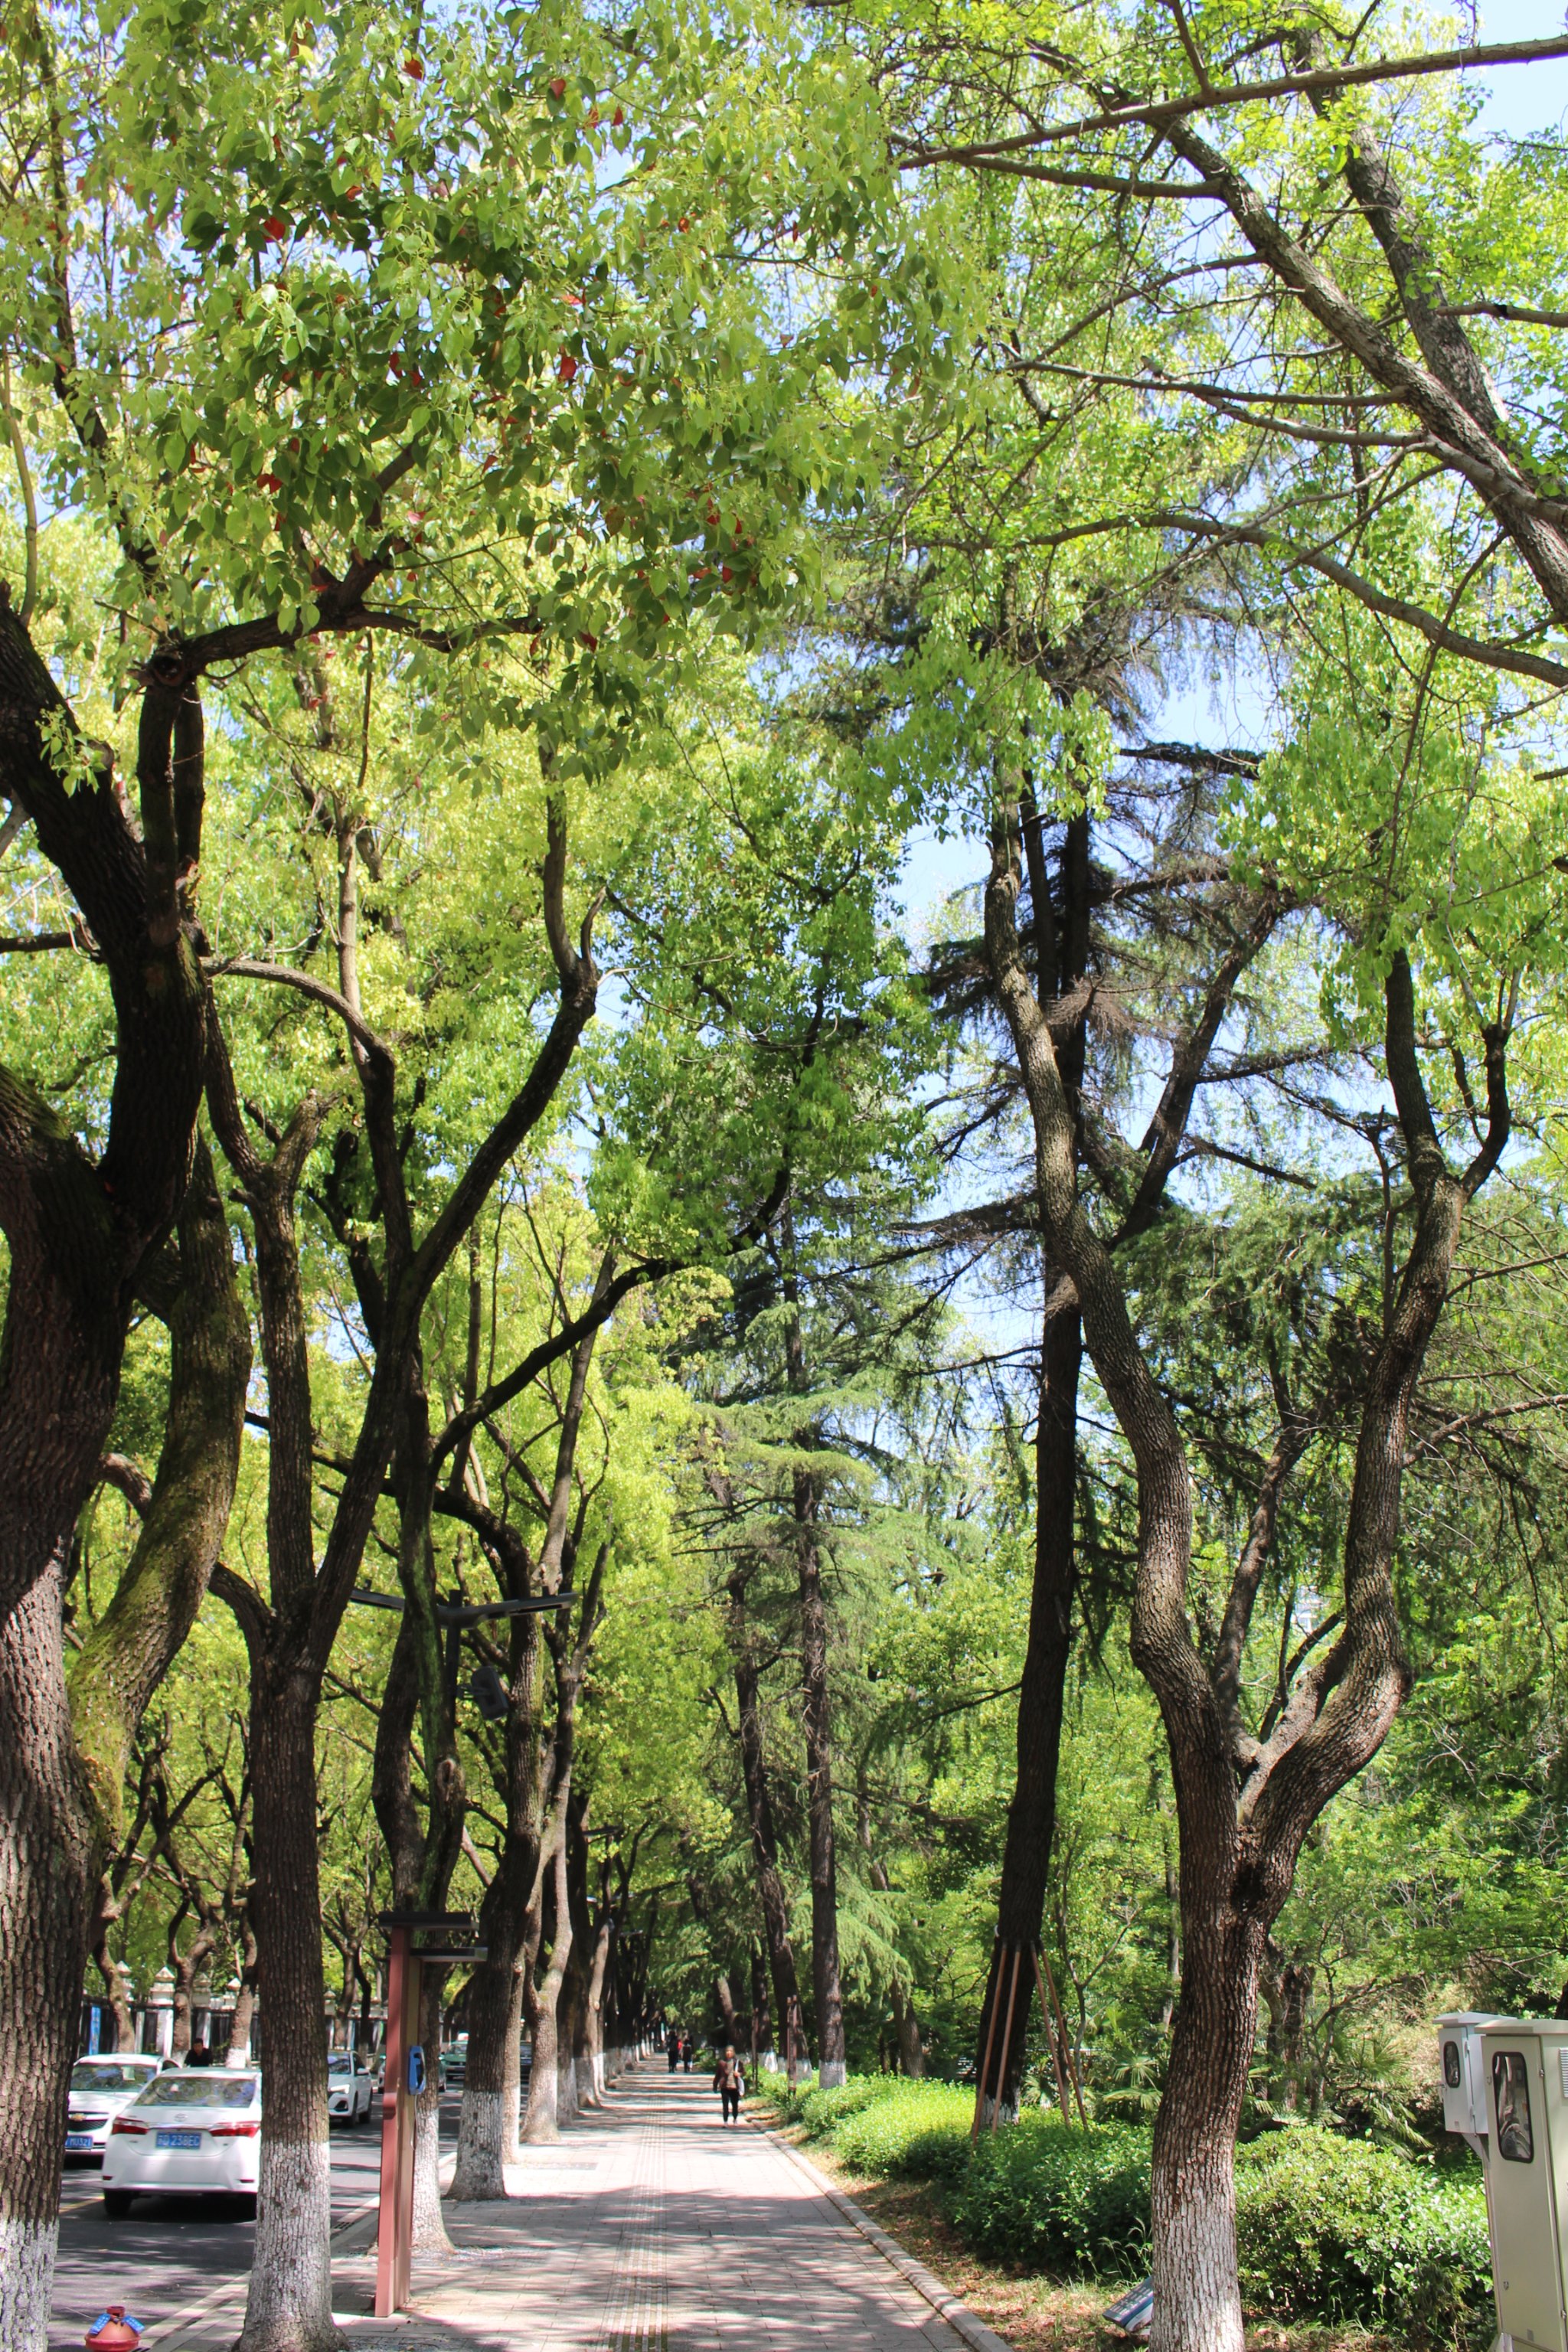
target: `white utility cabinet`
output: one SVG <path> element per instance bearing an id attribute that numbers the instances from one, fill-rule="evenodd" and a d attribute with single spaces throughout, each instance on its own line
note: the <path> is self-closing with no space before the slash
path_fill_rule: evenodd
<path id="1" fill-rule="evenodd" d="M 1470 2016 L 1440 2020 L 1446 2121 L 1469 2137 L 1483 2138 L 1496 2305 L 1502 2352 L 1519 2345 L 1542 2352 L 1568 2352 L 1568 2021 Z M 1453 2081 L 1457 2043 L 1460 2081 Z"/>
<path id="2" fill-rule="evenodd" d="M 1447 2131 L 1467 2137 L 1486 2167 L 1488 2151 L 1485 2144 L 1489 2131 L 1486 2067 L 1481 2046 L 1481 2029 L 1496 2021 L 1495 2013 L 1455 2012 L 1438 2018 L 1439 2051 L 1443 2088 L 1444 2126 Z"/>

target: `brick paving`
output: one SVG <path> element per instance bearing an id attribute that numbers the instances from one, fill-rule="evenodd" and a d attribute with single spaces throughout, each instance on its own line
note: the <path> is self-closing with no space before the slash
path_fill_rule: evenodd
<path id="1" fill-rule="evenodd" d="M 725 2129 L 705 2079 L 668 2075 L 661 2059 L 623 2074 L 604 2108 L 569 2126 L 558 2148 L 525 2150 L 521 2165 L 509 2168 L 507 2203 L 446 2207 L 457 2256 L 416 2260 L 410 2312 L 391 2322 L 374 2319 L 373 2220 L 344 2231 L 334 2263 L 334 2313 L 353 2352 L 1006 2352 L 961 2305 L 953 2325 L 853 2222 L 823 2181 L 774 2138 L 746 2123 Z M 156 2352 L 211 2352 L 235 2340 L 238 2296 L 157 2334 Z"/>

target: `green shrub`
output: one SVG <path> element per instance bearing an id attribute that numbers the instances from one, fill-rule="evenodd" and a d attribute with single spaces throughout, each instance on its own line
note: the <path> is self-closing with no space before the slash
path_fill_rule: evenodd
<path id="1" fill-rule="evenodd" d="M 1491 2327 L 1490 2266 L 1483 2191 L 1479 2183 L 1446 2179 L 1389 2149 L 1306 2126 L 1269 2135 L 1237 2151 L 1238 2252 L 1243 2301 L 1253 2313 L 1370 2326 L 1423 2346 L 1484 2343 Z M 952 2085 L 880 2075 L 858 2077 L 835 2090 L 770 2091 L 777 2105 L 864 2176 L 940 2180 L 952 2222 L 973 2251 L 1057 2275 L 1139 2276 L 1149 2267 L 1150 2130 L 1133 2124 L 1097 2123 L 1086 2133 L 1054 2115 L 1026 2114 L 1015 2125 L 969 2142 L 973 2093 Z"/>
<path id="2" fill-rule="evenodd" d="M 973 2106 L 973 2093 L 952 2085 L 890 2076 L 893 2090 L 847 2116 L 834 2126 L 832 2140 L 836 2152 L 853 2168 L 868 2177 L 934 2179 L 952 2182 L 963 2173 L 969 2156 L 969 2134 Z"/>
<path id="3" fill-rule="evenodd" d="M 1148 2266 L 1150 2132 L 1137 2126 L 1099 2123 L 1086 2132 L 1052 2116 L 1036 2115 L 978 2139 L 951 2201 L 952 2218 L 972 2248 L 1028 2267 L 1068 2274 L 1136 2275 Z"/>
<path id="4" fill-rule="evenodd" d="M 851 2076 L 845 2084 L 826 2090 L 809 2083 L 792 2091 L 781 2084 L 780 2103 L 792 2119 L 802 2124 L 810 2138 L 835 2138 L 837 2127 L 848 2117 L 888 2096 L 901 2078 L 889 2075 Z"/>
<path id="5" fill-rule="evenodd" d="M 1479 2184 L 1442 2179 L 1392 2150 L 1308 2127 L 1268 2136 L 1238 2151 L 1237 2172 L 1238 2249 L 1244 2302 L 1254 2310 L 1360 2324 L 1427 2343 L 1451 2344 L 1489 2335 L 1493 2323 L 1485 2196 Z"/>

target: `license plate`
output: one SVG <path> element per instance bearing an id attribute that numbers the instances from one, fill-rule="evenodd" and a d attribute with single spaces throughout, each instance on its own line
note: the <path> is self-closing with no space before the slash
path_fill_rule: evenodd
<path id="1" fill-rule="evenodd" d="M 201 2133 L 195 2131 L 159 2130 L 156 2135 L 156 2145 L 159 2149 L 167 2148 L 191 2150 L 199 2149 L 202 2140 Z"/>
<path id="2" fill-rule="evenodd" d="M 90 2151 L 94 2144 L 90 2135 L 79 2133 L 74 2134 L 68 2133 L 65 2141 L 65 2147 L 68 2151 Z"/>

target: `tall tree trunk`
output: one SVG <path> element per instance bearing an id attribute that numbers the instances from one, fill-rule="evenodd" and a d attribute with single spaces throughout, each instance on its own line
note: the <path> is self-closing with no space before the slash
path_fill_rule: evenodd
<path id="1" fill-rule="evenodd" d="M 750 2049 L 753 2073 L 760 2063 L 763 2053 L 773 2046 L 773 2030 L 766 1963 L 762 1948 L 753 1942 L 750 1954 L 751 1989 Z"/>
<path id="2" fill-rule="evenodd" d="M 912 2000 L 895 1977 L 890 1982 L 890 1994 L 902 2072 L 910 2079 L 923 2079 L 925 2069 L 925 2053 L 921 2040 L 918 2018 Z"/>
<path id="3" fill-rule="evenodd" d="M 813 1934 L 813 1981 L 819 2083 L 826 2088 L 842 2084 L 847 2074 L 837 1927 L 831 1707 L 828 1675 L 828 1623 L 823 1586 L 819 1481 L 808 1468 L 797 1467 L 792 1474 L 792 1496 L 801 1622 L 801 1654 Z M 803 1399 L 809 1386 L 791 1209 L 786 1201 L 780 1226 L 786 1264 L 784 1288 L 789 1314 L 785 1328 L 786 1376 L 791 1391 Z M 820 1440 L 815 1428 L 804 1426 L 795 1432 L 794 1443 L 800 1451 L 814 1451 Z"/>
<path id="4" fill-rule="evenodd" d="M 983 2117 L 1016 2112 L 1035 1983 L 1032 1966 L 1019 1969 L 1015 2000 L 1010 1959 L 1022 1945 L 1033 1950 L 1040 1941 L 1055 1824 L 1056 1793 L 1077 1580 L 1075 1534 L 1078 1396 L 1083 1339 L 1076 1299 L 1046 1256 L 1042 1258 L 1043 1304 L 1036 1443 L 1034 1570 L 1026 1644 L 1018 1696 L 1016 1773 L 998 1893 L 997 1928 L 975 2046 L 983 2065 L 990 2050 L 988 2076 L 980 2087 Z M 1054 895 L 1040 813 L 1032 790 L 1026 787 L 1021 804 L 1021 829 L 1032 906 L 1036 1001 L 1043 1010 L 1081 993 L 1090 966 L 1090 821 L 1087 810 L 1070 818 L 1064 830 Z M 1088 1026 L 1082 1013 L 1062 1031 L 1058 1057 L 1062 1087 L 1076 1124 L 1079 1118 Z"/>
<path id="5" fill-rule="evenodd" d="M 729 1579 L 730 1605 L 727 1622 L 734 1659 L 739 1741 L 753 1857 L 779 2031 L 798 2006 L 798 1981 L 789 1928 L 787 1898 L 778 1867 L 776 1836 L 768 1786 L 759 1679 L 745 1618 L 746 1571 L 740 1568 Z"/>
<path id="6" fill-rule="evenodd" d="M 1003 1856 L 996 1934 L 976 2048 L 983 2062 L 989 2043 L 990 2063 L 982 2091 L 984 2114 L 1016 2112 L 1030 2008 L 1035 1993 L 1033 1967 L 1021 1967 L 1007 2027 L 1013 1955 L 1021 1945 L 1034 1950 L 1040 1939 L 1055 1822 L 1057 1785 L 1077 1579 L 1074 1532 L 1077 1461 L 1077 1407 L 1082 1336 L 1076 1307 L 1061 1303 L 1047 1268 L 1047 1308 L 1043 1332 L 1036 1452 L 1036 1531 L 1034 1575 L 1016 1727 L 1016 1773 Z"/>
<path id="7" fill-rule="evenodd" d="M 171 856 L 177 744 L 193 796 L 185 818 L 199 845 L 200 716 L 193 683 L 170 679 L 157 655 L 148 664 L 137 730 L 142 828 L 139 836 L 104 749 L 86 744 L 19 612 L 0 593 L 0 794 L 32 819 L 38 845 L 73 895 L 106 965 L 115 1019 L 115 1064 L 106 1149 L 95 1166 L 37 1093 L 0 1070 L 0 1226 L 9 1245 L 4 1329 L 0 1343 L 0 2339 L 10 2352 L 42 2352 L 47 2328 L 68 2075 L 74 2061 L 90 1905 L 107 1847 L 75 1741 L 66 1687 L 62 1613 L 75 1525 L 95 1479 L 117 1398 L 123 1343 L 138 1278 L 174 1225 L 186 1187 L 201 1090 L 205 1008 L 189 916 Z M 85 768 L 71 790 L 62 750 Z"/>
<path id="8" fill-rule="evenodd" d="M 238 2070 L 249 2065 L 258 1978 L 258 1952 L 256 1936 L 247 1917 L 243 1933 L 239 1974 L 240 1983 L 231 2023 L 230 2042 L 226 2055 L 226 2066 Z"/>
<path id="9" fill-rule="evenodd" d="M 828 1627 L 822 1583 L 816 1484 L 808 1474 L 797 1473 L 794 1479 L 801 1623 L 804 1714 L 807 1762 L 807 1801 L 813 1926 L 813 1982 L 820 2084 L 826 2088 L 844 2083 L 847 2072 L 837 1930 L 831 1714 L 828 1684 Z"/>
<path id="10" fill-rule="evenodd" d="M 589 1898 L 587 1831 L 590 1804 L 574 1786 L 567 1817 L 567 1885 L 573 1920 L 573 1947 L 560 2002 L 562 2116 L 569 2119 L 591 2100 L 594 2087 L 588 2044 L 590 1992 L 595 1936 Z"/>
<path id="11" fill-rule="evenodd" d="M 373 1796 L 391 1863 L 395 1905 L 436 1913 L 444 1911 L 462 1843 L 467 1799 L 437 1608 L 432 1528 L 433 1494 L 427 1402 L 417 1352 L 410 1366 L 407 1399 L 390 1478 L 399 1508 L 398 1572 L 405 1606 L 377 1730 Z M 439 2192 L 439 2070 L 433 2063 L 416 2105 L 413 2249 L 421 2252 L 450 2252 Z M 431 1970 L 424 1989 L 426 2048 L 438 2049 L 440 2000 L 446 1971 Z M 411 1792 L 410 1746 L 416 1715 L 420 1727 L 426 1799 L 423 1820 Z"/>
<path id="12" fill-rule="evenodd" d="M 447 1970 L 440 1967 L 422 1970 L 420 2038 L 427 2059 L 426 2084 L 416 2101 L 414 2193 L 412 2250 L 419 2253 L 450 2251 L 451 2243 L 443 2214 L 439 2180 L 439 2128 L 441 2089 L 438 2059 Z"/>
<path id="13" fill-rule="evenodd" d="M 311 2352 L 336 2340 L 331 2315 L 331 2271 L 322 2217 L 330 2212 L 330 2163 L 314 1733 L 320 1688 L 313 1675 L 293 1664 L 280 1670 L 266 1654 L 252 1659 L 255 1892 L 252 1905 L 260 1948 L 259 1979 L 264 2022 L 262 2069 L 267 2125 L 261 2146 L 257 2238 L 247 2310 L 237 2352 Z"/>
<path id="14" fill-rule="evenodd" d="M 58 1565 L 32 1580 L 0 1625 L 0 2343 L 19 2352 L 44 2352 L 48 2324 L 68 2081 L 76 2053 L 92 1870 L 91 1823 L 72 1742 L 64 1675 L 60 1572 Z M 0 1549 L 10 1530 L 9 1517 L 0 1521 Z"/>
<path id="15" fill-rule="evenodd" d="M 482 1906 L 479 1924 L 488 1956 L 469 1978 L 468 2051 L 456 2171 L 451 2194 L 456 2202 L 505 2198 L 504 2163 L 517 2106 L 521 1984 L 530 1896 L 539 1871 L 541 1835 L 539 1690 L 541 1647 L 538 1617 L 526 1615 L 514 1620 L 506 1733 L 507 1824 L 505 1841 Z"/>
<path id="16" fill-rule="evenodd" d="M 559 2004 L 574 1940 L 568 1887 L 564 1819 L 559 1818 L 552 1832 L 551 1868 L 554 1898 L 554 1933 L 546 1973 L 530 2000 L 525 1990 L 525 2004 L 532 2042 L 532 2061 L 527 2112 L 520 2137 L 525 2145 L 551 2144 L 559 2139 Z"/>
<path id="17" fill-rule="evenodd" d="M 602 2105 L 605 2082 L 605 2021 L 606 1986 L 614 1929 L 613 1916 L 607 1905 L 603 1907 L 595 1936 L 588 1983 L 585 2024 L 585 2053 L 588 2068 L 585 2104 Z"/>
<path id="18" fill-rule="evenodd" d="M 507 2018 L 504 2048 L 504 2076 L 501 2110 L 502 2161 L 518 2162 L 521 2156 L 522 2026 L 526 1965 L 514 1969 L 511 1996 Z"/>

